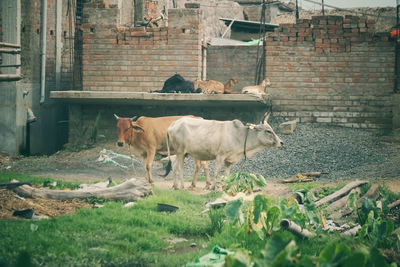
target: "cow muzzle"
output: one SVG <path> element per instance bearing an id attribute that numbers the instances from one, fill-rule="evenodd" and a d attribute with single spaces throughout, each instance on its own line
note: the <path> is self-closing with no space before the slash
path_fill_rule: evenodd
<path id="1" fill-rule="evenodd" d="M 118 140 L 117 144 L 119 147 L 123 147 L 124 143 L 119 141 Z"/>
<path id="2" fill-rule="evenodd" d="M 276 142 L 276 147 L 279 148 L 281 148 L 283 145 L 283 141 L 279 140 Z"/>

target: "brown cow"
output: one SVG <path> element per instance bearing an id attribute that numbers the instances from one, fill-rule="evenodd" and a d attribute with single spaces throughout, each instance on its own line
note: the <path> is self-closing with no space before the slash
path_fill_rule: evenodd
<path id="1" fill-rule="evenodd" d="M 171 124 L 173 122 L 185 116 L 171 116 L 151 118 L 143 116 L 133 122 L 134 118 L 121 118 L 114 114 L 115 118 L 117 119 L 118 137 L 118 146 L 122 147 L 125 142 L 128 146 L 133 148 L 133 154 L 143 159 L 146 159 L 145 166 L 146 177 L 150 183 L 153 183 L 151 169 L 152 171 L 152 165 L 156 152 L 167 151 L 166 141 L 166 135 L 167 129 Z M 208 169 L 208 164 L 204 164 L 199 161 L 195 161 L 196 169 L 194 178 L 192 184 L 195 187 L 196 180 L 201 166 L 203 166 L 207 182 L 207 187 L 211 184 Z M 186 116 L 190 118 L 195 116 Z"/>

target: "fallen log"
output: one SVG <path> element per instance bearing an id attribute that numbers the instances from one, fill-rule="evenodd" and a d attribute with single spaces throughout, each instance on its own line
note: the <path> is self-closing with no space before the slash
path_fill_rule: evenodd
<path id="1" fill-rule="evenodd" d="M 150 194 L 152 194 L 152 188 L 150 184 L 144 179 L 138 179 L 132 178 L 118 185 L 113 187 L 103 188 L 97 188 L 90 190 L 74 190 L 70 191 L 58 190 L 54 190 L 43 188 L 34 188 L 27 185 L 23 185 L 13 189 L 14 192 L 25 197 L 32 197 L 48 199 L 64 200 L 81 199 L 86 199 L 92 197 L 96 197 L 105 199 L 109 199 L 127 201 L 133 201 Z"/>
<path id="2" fill-rule="evenodd" d="M 343 235 L 356 236 L 359 229 L 361 229 L 361 226 L 359 225 L 356 226 L 342 233 Z"/>
<path id="3" fill-rule="evenodd" d="M 380 185 L 376 184 L 373 184 L 367 192 L 357 200 L 357 206 L 360 207 L 363 200 L 363 199 L 367 198 L 373 200 L 375 200 L 379 198 L 380 194 L 379 195 Z M 352 212 L 353 211 L 347 208 L 343 208 L 345 209 L 339 210 L 328 217 L 336 220 L 350 215 Z M 344 197 L 347 197 L 351 194 L 349 194 Z M 327 207 L 329 208 L 332 204 L 331 205 Z"/>
<path id="4" fill-rule="evenodd" d="M 283 219 L 282 221 L 281 219 L 280 225 L 283 230 L 286 230 L 294 234 L 307 238 L 311 238 L 316 236 L 316 234 L 305 229 L 298 225 L 292 221 L 287 219 Z"/>
<path id="5" fill-rule="evenodd" d="M 309 182 L 315 180 L 311 177 L 305 176 L 303 174 L 299 173 L 287 179 L 282 180 L 283 183 L 290 183 L 305 182 Z"/>
<path id="6" fill-rule="evenodd" d="M 332 194 L 325 197 L 316 202 L 316 206 L 318 207 L 326 203 L 330 203 L 340 198 L 345 195 L 354 188 L 364 184 L 368 183 L 368 181 L 361 180 L 357 180 L 355 181 L 350 183 L 345 186 Z"/>
<path id="7" fill-rule="evenodd" d="M 363 200 L 363 199 L 367 198 L 371 200 L 377 200 L 379 198 L 380 194 L 379 194 L 380 189 L 380 185 L 378 184 L 372 184 L 370 188 L 357 202 L 358 206 L 360 206 Z"/>
<path id="8" fill-rule="evenodd" d="M 352 189 L 349 194 L 348 194 L 337 200 L 331 203 L 326 209 L 326 210 L 330 211 L 339 210 L 346 206 L 349 196 L 353 193 L 357 193 L 359 196 L 360 192 L 360 189 L 358 188 L 354 189 Z"/>
<path id="9" fill-rule="evenodd" d="M 388 203 L 388 208 L 391 209 L 392 209 L 400 205 L 400 199 L 396 201 L 389 204 Z"/>

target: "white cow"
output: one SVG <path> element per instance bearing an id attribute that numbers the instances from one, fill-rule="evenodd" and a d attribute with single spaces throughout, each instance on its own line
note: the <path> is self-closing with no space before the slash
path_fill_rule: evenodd
<path id="1" fill-rule="evenodd" d="M 269 147 L 275 147 L 279 148 L 283 143 L 280 138 L 276 135 L 271 127 L 267 122 L 269 115 L 267 112 L 259 125 L 244 125 L 239 120 L 225 121 L 208 120 L 185 117 L 173 122 L 167 130 L 167 138 L 168 156 L 170 147 L 173 149 L 177 157 L 177 167 L 174 171 L 174 188 L 178 189 L 177 175 L 181 182 L 181 188 L 183 188 L 183 170 L 184 158 L 189 153 L 194 159 L 204 161 L 215 160 L 215 166 L 212 189 L 217 189 L 220 185 L 218 174 L 223 162 L 225 168 L 224 175 L 228 175 L 233 164 L 237 163 L 245 154 L 248 158 L 255 153 Z M 170 161 L 167 167 L 166 175 L 170 172 L 171 166 Z"/>

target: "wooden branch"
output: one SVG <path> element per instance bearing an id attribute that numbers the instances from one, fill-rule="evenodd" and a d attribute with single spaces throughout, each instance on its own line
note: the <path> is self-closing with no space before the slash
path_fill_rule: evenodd
<path id="1" fill-rule="evenodd" d="M 400 205 L 400 199 L 396 200 L 395 202 L 388 204 L 388 208 L 391 209 L 392 209 Z"/>
<path id="2" fill-rule="evenodd" d="M 282 221 L 281 219 L 280 225 L 283 230 L 286 230 L 293 233 L 294 234 L 301 236 L 305 238 L 311 238 L 316 236 L 316 234 L 305 229 L 298 225 L 292 221 L 287 219 L 283 219 Z"/>
<path id="3" fill-rule="evenodd" d="M 362 226 L 358 225 L 342 233 L 344 235 L 356 236 L 356 235 L 358 231 L 361 227 Z"/>
<path id="4" fill-rule="evenodd" d="M 380 186 L 377 184 L 373 184 L 370 188 L 362 197 L 357 200 L 357 206 L 359 207 L 361 204 L 363 199 L 367 198 L 373 200 L 377 200 L 375 199 L 379 198 L 379 192 Z M 335 219 L 339 219 L 346 216 L 350 215 L 353 212 L 347 208 L 343 210 L 340 210 L 330 215 L 329 218 Z"/>
<path id="5" fill-rule="evenodd" d="M 46 189 L 42 188 L 38 189 L 27 185 L 23 185 L 14 189 L 14 191 L 20 195 L 27 197 L 34 197 L 48 199 L 66 200 L 79 199 L 84 199 L 89 198 L 94 196 L 99 198 L 108 199 L 128 201 L 133 201 L 152 193 L 152 188 L 150 184 L 144 179 L 137 179 L 133 178 L 128 180 L 123 183 L 113 187 L 104 188 L 89 190 L 74 190 L 70 191 Z"/>
<path id="6" fill-rule="evenodd" d="M 379 198 L 379 195 L 380 185 L 376 184 L 372 184 L 370 188 L 357 202 L 358 206 L 360 206 L 362 202 L 363 199 L 367 198 L 371 200 L 375 200 Z"/>
<path id="7" fill-rule="evenodd" d="M 354 188 L 356 189 L 352 189 L 348 194 L 337 200 L 331 203 L 331 204 L 325 209 L 329 211 L 339 210 L 346 206 L 349 196 L 353 193 L 357 193 L 358 195 L 361 193 L 359 188 Z"/>
<path id="8" fill-rule="evenodd" d="M 363 181 L 357 180 L 355 181 L 350 183 L 345 186 L 339 190 L 330 195 L 327 196 L 320 200 L 316 202 L 316 205 L 317 207 L 322 205 L 326 203 L 330 203 L 340 198 L 345 195 L 354 188 L 364 184 L 368 183 L 368 181 Z"/>

